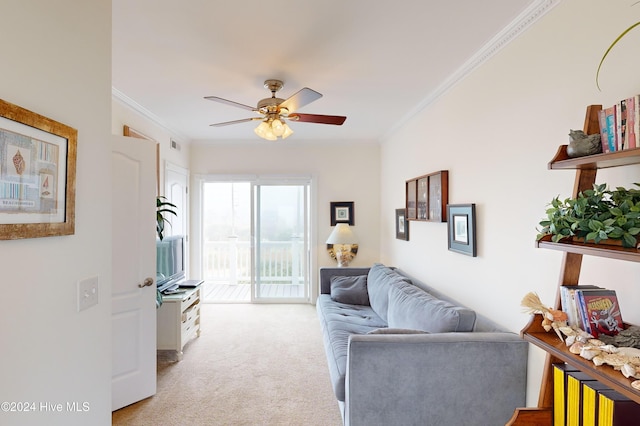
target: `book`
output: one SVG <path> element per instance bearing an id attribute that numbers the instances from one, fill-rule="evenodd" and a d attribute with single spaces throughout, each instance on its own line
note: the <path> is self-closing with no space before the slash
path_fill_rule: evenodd
<path id="1" fill-rule="evenodd" d="M 580 372 L 577 368 L 570 366 L 565 363 L 561 363 L 557 364 L 553 364 L 553 385 L 554 389 L 553 418 L 553 426 L 566 426 L 566 407 L 567 401 L 566 397 L 567 391 L 567 372 Z"/>
<path id="2" fill-rule="evenodd" d="M 626 133 L 627 108 L 626 103 L 626 99 L 623 99 L 615 105 L 616 109 L 616 147 L 618 151 L 625 149 Z"/>
<path id="3" fill-rule="evenodd" d="M 575 296 L 575 291 L 579 289 L 600 289 L 601 287 L 594 285 L 561 285 L 560 289 L 561 307 L 562 311 L 566 313 L 568 318 L 566 323 L 570 326 L 576 326 L 582 328 L 581 320 L 576 303 Z"/>
<path id="4" fill-rule="evenodd" d="M 586 289 L 582 290 L 577 290 L 575 296 L 582 320 L 584 330 L 595 337 L 597 337 L 601 334 L 612 336 L 617 334 L 624 329 L 617 296 L 615 290 L 605 289 L 597 289 L 589 290 Z"/>
<path id="5" fill-rule="evenodd" d="M 611 390 L 611 388 L 601 382 L 595 381 L 585 381 L 582 385 L 582 426 L 598 426 L 598 391 Z"/>
<path id="6" fill-rule="evenodd" d="M 633 127 L 633 131 L 634 139 L 630 141 L 629 149 L 640 148 L 640 95 L 636 95 L 633 97 L 634 101 L 634 108 Z"/>
<path id="7" fill-rule="evenodd" d="M 626 132 L 625 149 L 632 149 L 636 148 L 637 143 L 636 122 L 636 112 L 638 105 L 636 100 L 636 96 L 632 96 L 626 100 L 627 111 L 626 128 Z"/>
<path id="8" fill-rule="evenodd" d="M 596 380 L 585 373 L 578 371 L 566 371 L 566 415 L 566 426 L 579 426 L 583 424 L 582 411 L 583 413 L 583 383 L 594 381 Z"/>
<path id="9" fill-rule="evenodd" d="M 606 119 L 606 113 L 604 109 L 598 110 L 598 117 L 600 133 L 601 137 L 602 151 L 604 153 L 609 153 L 610 151 L 609 145 L 608 130 Z"/>
<path id="10" fill-rule="evenodd" d="M 598 392 L 598 426 L 624 426 L 637 424 L 640 417 L 640 404 L 614 390 L 603 390 Z"/>
<path id="11" fill-rule="evenodd" d="M 607 139 L 609 148 L 609 152 L 613 152 L 617 150 L 616 135 L 617 135 L 616 126 L 616 110 L 615 106 L 610 106 L 612 107 L 605 108 L 605 123 L 607 130 Z"/>

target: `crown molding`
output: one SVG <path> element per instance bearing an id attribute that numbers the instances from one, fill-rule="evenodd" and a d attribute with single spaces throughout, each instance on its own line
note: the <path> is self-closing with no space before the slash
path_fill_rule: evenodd
<path id="1" fill-rule="evenodd" d="M 400 120 L 381 138 L 382 141 L 387 140 L 390 136 L 396 132 L 421 111 L 447 92 L 468 75 L 498 52 L 530 27 L 554 7 L 558 5 L 562 0 L 539 0 L 534 2 L 508 25 L 479 50 L 441 84 Z"/>
<path id="2" fill-rule="evenodd" d="M 189 138 L 180 132 L 172 128 L 163 120 L 159 117 L 114 87 L 112 85 L 112 98 L 128 107 L 161 128 L 169 133 L 172 138 L 184 141 L 189 141 Z"/>

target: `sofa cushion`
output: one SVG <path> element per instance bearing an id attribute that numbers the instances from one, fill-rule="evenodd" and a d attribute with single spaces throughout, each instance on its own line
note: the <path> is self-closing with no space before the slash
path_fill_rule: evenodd
<path id="1" fill-rule="evenodd" d="M 392 269 L 379 263 L 375 263 L 371 268 L 368 274 L 367 281 L 367 289 L 369 297 L 370 305 L 373 309 L 383 320 L 387 321 L 387 316 L 389 296 L 389 290 L 391 286 L 398 285 L 404 283 L 410 283 L 409 279 L 401 275 Z"/>
<path id="2" fill-rule="evenodd" d="M 393 328 L 379 328 L 368 332 L 367 334 L 428 334 L 430 333 L 420 330 L 409 329 Z"/>
<path id="3" fill-rule="evenodd" d="M 367 290 L 367 275 L 360 275 L 356 276 L 335 276 L 331 278 L 331 299 L 340 303 L 360 305 L 369 305 L 369 298 Z"/>
<path id="4" fill-rule="evenodd" d="M 472 332 L 475 321 L 475 312 L 467 308 L 454 305 L 446 301 L 438 299 L 412 284 L 391 286 L 389 290 L 388 323 L 389 328 L 399 328 L 420 330 L 432 333 L 455 332 Z"/>

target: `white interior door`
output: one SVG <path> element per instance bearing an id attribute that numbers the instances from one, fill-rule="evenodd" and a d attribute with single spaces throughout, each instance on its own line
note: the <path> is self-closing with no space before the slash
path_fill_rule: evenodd
<path id="1" fill-rule="evenodd" d="M 167 227 L 165 235 L 188 235 L 188 208 L 189 204 L 188 199 L 188 181 L 189 177 L 188 170 L 166 161 L 165 170 L 165 195 L 169 201 L 177 206 L 177 216 L 167 215 L 171 225 Z"/>
<path id="2" fill-rule="evenodd" d="M 113 225 L 112 282 L 112 411 L 156 394 L 156 334 L 155 237 L 156 148 L 155 142 L 143 139 L 114 136 L 112 143 L 112 219 Z"/>

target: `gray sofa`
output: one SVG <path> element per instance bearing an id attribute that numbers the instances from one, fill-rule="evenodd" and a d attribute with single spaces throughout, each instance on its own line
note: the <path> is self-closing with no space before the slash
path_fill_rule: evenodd
<path id="1" fill-rule="evenodd" d="M 517 335 L 461 305 L 421 282 L 383 264 L 376 264 L 369 268 L 320 268 L 320 294 L 316 306 L 321 325 L 331 381 L 346 426 L 466 425 L 503 426 L 511 417 L 516 407 L 525 407 L 528 344 Z"/>

